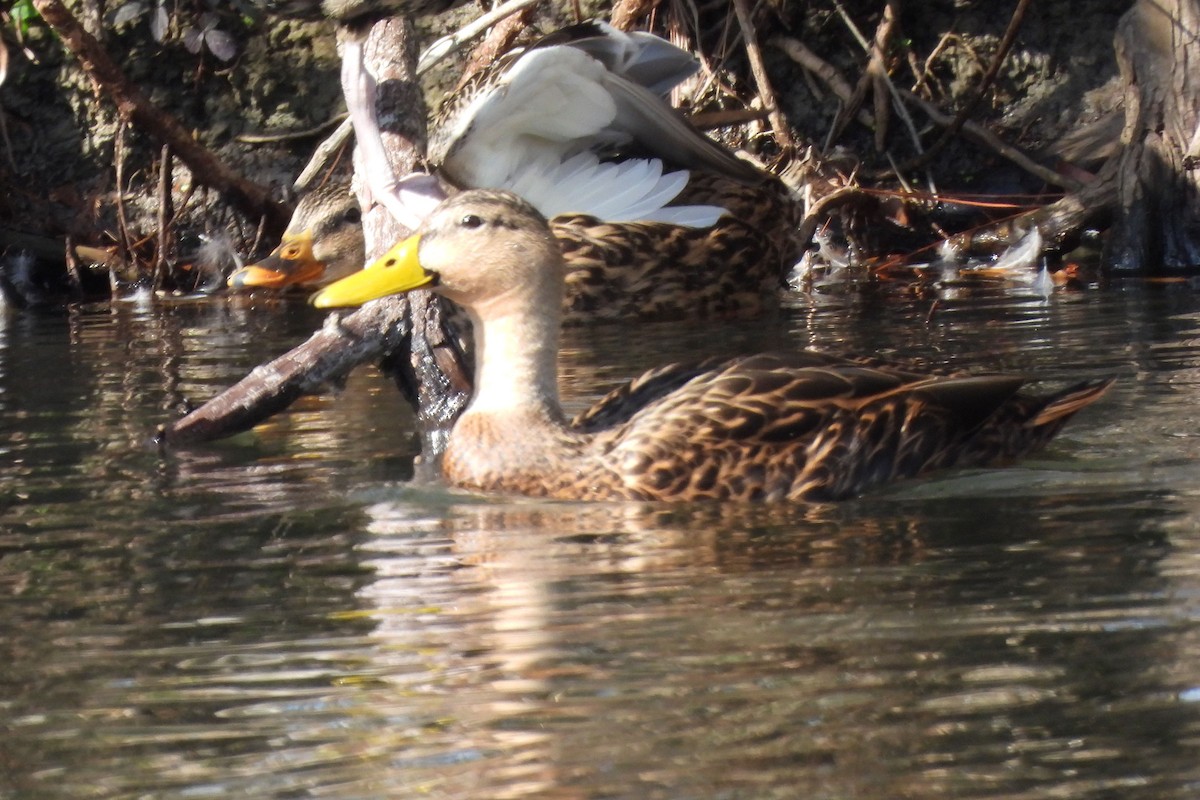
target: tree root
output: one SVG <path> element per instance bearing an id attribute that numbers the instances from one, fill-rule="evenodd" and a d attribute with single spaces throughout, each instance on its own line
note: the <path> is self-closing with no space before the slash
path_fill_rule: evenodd
<path id="1" fill-rule="evenodd" d="M 73 54 L 100 92 L 111 99 L 122 116 L 136 124 L 161 143 L 169 145 L 175 154 L 187 164 L 197 181 L 220 192 L 245 213 L 255 218 L 264 217 L 276 232 L 283 232 L 291 210 L 272 199 L 267 188 L 247 179 L 224 163 L 194 138 L 175 118 L 153 105 L 141 90 L 131 83 L 97 40 L 87 32 L 60 0 L 34 0 L 34 4 L 44 21 L 55 30 L 67 49 Z"/>

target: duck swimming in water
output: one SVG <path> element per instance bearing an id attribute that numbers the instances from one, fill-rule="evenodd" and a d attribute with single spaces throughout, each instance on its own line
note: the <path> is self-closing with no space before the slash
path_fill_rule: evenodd
<path id="1" fill-rule="evenodd" d="M 508 192 L 468 191 L 446 201 L 429 217 L 419 234 L 402 242 L 368 268 L 321 291 L 313 301 L 320 308 L 359 304 L 373 298 L 426 286 L 464 307 L 472 320 L 475 339 L 475 389 L 468 406 L 451 431 L 441 468 L 450 484 L 472 489 L 567 499 L 698 500 L 831 500 L 849 497 L 881 484 L 947 467 L 994 465 L 1024 456 L 1047 443 L 1071 416 L 1103 395 L 1111 381 L 1086 382 L 1053 395 L 1037 397 L 1020 392 L 1026 379 L 1009 375 L 928 375 L 880 363 L 807 351 L 670 365 L 650 372 L 612 392 L 572 421 L 559 406 L 556 364 L 564 283 L 561 252 L 545 219 L 528 203 Z"/>

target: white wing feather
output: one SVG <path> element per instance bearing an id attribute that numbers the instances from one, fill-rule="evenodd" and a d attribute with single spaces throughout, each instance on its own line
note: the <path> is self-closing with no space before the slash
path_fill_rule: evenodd
<path id="1" fill-rule="evenodd" d="M 548 217 L 563 213 L 582 213 L 613 222 L 652 221 L 699 227 L 712 226 L 725 210 L 714 206 L 666 206 L 687 186 L 688 171 L 663 172 L 662 160 L 638 158 L 602 162 L 595 151 L 624 145 L 635 136 L 620 120 L 633 120 L 640 134 L 672 138 L 668 147 L 690 153 L 715 151 L 738 161 L 707 140 L 676 146 L 677 137 L 703 139 L 649 90 L 620 76 L 579 47 L 563 45 L 533 49 L 519 58 L 493 90 L 471 102 L 459 117 L 441 168 L 450 179 L 464 186 L 510 190 L 524 197 Z M 614 70 L 635 70 L 641 52 L 647 52 L 649 60 L 659 57 L 651 46 L 683 52 L 647 33 L 653 44 L 622 35 L 604 55 Z M 656 127 L 653 117 L 664 116 L 664 122 Z"/>

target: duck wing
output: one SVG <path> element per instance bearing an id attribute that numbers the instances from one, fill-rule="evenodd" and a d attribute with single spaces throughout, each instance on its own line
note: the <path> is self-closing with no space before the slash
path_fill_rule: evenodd
<path id="1" fill-rule="evenodd" d="M 1017 457 L 1043 445 L 1073 413 L 1099 397 L 1109 384 L 1103 381 L 1082 385 L 1045 399 L 1018 394 L 1026 379 L 1010 375 L 930 375 L 808 352 L 799 354 L 761 355 L 726 361 L 661 394 L 641 393 L 648 402 L 598 437 L 604 452 L 634 494 L 652 500 L 673 497 L 760 499 L 827 500 L 849 497 L 873 486 L 947 466 L 979 466 Z M 640 395 L 636 389 L 628 394 L 630 402 Z"/>
<path id="2" fill-rule="evenodd" d="M 616 106 L 616 116 L 609 125 L 610 133 L 624 143 L 634 143 L 643 152 L 663 159 L 674 166 L 707 171 L 750 185 L 761 184 L 765 176 L 750 164 L 740 159 L 698 131 L 675 109 L 666 102 L 667 95 L 677 85 L 698 71 L 700 63 L 693 55 L 656 35 L 645 32 L 622 32 L 603 22 L 590 22 L 567 27 L 545 37 L 531 48 L 566 45 L 586 53 L 604 66 L 607 72 L 604 83 Z"/>
<path id="3" fill-rule="evenodd" d="M 675 391 L 696 377 L 705 373 L 725 360 L 720 358 L 714 358 L 695 363 L 672 363 L 649 371 L 631 381 L 612 390 L 589 408 L 575 417 L 569 425 L 581 433 L 594 433 L 623 423 L 644 407 Z"/>
<path id="4" fill-rule="evenodd" d="M 529 49 L 568 45 L 584 52 L 601 63 L 611 72 L 624 77 L 644 87 L 664 99 L 673 88 L 698 71 L 700 63 L 692 54 L 651 33 L 638 31 L 623 32 L 602 21 L 594 20 L 563 27 L 538 39 Z"/>
<path id="5" fill-rule="evenodd" d="M 761 372 L 763 376 L 795 370 L 866 366 L 867 362 L 850 359 L 818 351 L 805 350 L 786 354 L 763 354 L 732 359 L 715 357 L 696 362 L 673 363 L 653 369 L 614 389 L 572 420 L 571 426 L 582 432 L 593 433 L 625 423 L 636 414 L 668 397 L 696 379 L 701 379 L 685 393 L 669 400 L 677 408 L 686 397 L 705 394 L 719 379 L 741 372 L 751 375 Z M 713 394 L 723 394 L 730 397 L 747 392 L 744 386 L 740 392 L 731 392 L 726 388 L 713 390 Z M 905 375 L 913 379 L 917 375 L 892 371 L 893 375 Z M 761 384 L 757 390 L 764 395 L 770 391 Z M 807 389 L 811 392 L 816 388 L 815 384 Z M 829 391 L 827 383 L 822 391 Z"/>
<path id="6" fill-rule="evenodd" d="M 458 98 L 431 139 L 430 155 L 450 181 L 465 187 L 510 189 L 523 195 L 546 215 L 580 213 L 611 221 L 662 221 L 677 224 L 712 225 L 721 210 L 711 206 L 688 212 L 660 210 L 687 185 L 688 172 L 664 170 L 663 164 L 712 170 L 750 184 L 763 179 L 757 171 L 695 130 L 655 92 L 675 84 L 695 68 L 691 55 L 650 34 L 633 37 L 605 26 L 591 25 L 583 28 L 589 35 L 562 31 L 507 59 Z M 650 157 L 613 160 L 601 157 L 630 148 Z"/>

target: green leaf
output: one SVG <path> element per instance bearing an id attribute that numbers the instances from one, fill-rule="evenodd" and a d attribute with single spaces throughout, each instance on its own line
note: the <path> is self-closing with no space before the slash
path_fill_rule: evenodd
<path id="1" fill-rule="evenodd" d="M 28 31 L 32 22 L 40 17 L 39 16 L 33 4 L 32 0 L 17 0 L 13 5 L 9 13 L 15 28 L 20 35 L 24 36 Z"/>

